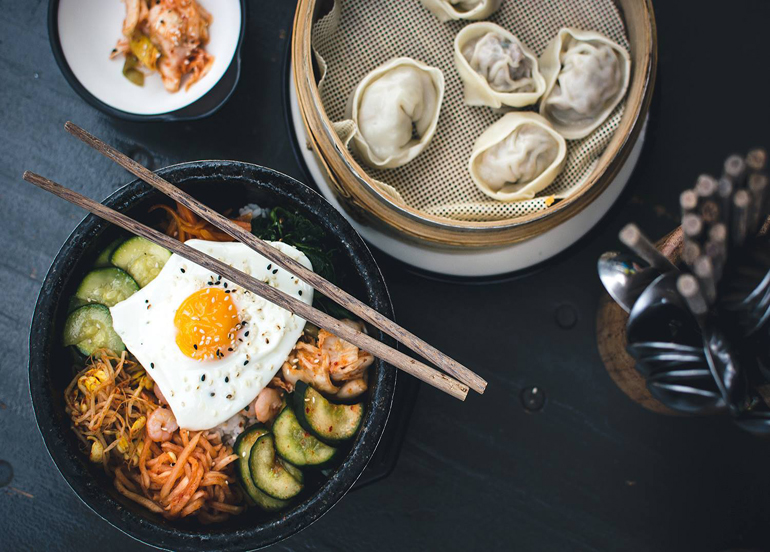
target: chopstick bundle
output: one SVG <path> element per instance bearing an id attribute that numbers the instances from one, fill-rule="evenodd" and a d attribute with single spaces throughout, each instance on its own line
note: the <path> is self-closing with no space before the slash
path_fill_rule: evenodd
<path id="1" fill-rule="evenodd" d="M 169 236 L 142 224 L 116 211 L 41 176 L 27 171 L 22 177 L 27 181 L 72 203 L 79 206 L 108 221 L 169 250 L 221 276 L 308 321 L 324 329 L 446 393 L 461 400 L 466 398 L 468 391 L 467 386 L 353 328 L 299 300 L 218 260 L 188 246 Z"/>
<path id="2" fill-rule="evenodd" d="M 738 155 L 730 155 L 724 162 L 722 175 L 718 180 L 708 175 L 699 176 L 693 189 L 684 191 L 679 198 L 682 212 L 682 227 L 684 239 L 682 259 L 698 279 L 700 292 L 711 305 L 716 298 L 715 289 L 721 278 L 731 249 L 741 246 L 758 232 L 770 213 L 770 183 L 764 171 L 767 164 L 767 153 L 764 149 L 758 148 L 750 151 L 744 159 Z"/>
<path id="3" fill-rule="evenodd" d="M 67 131 L 141 179 L 203 218 L 235 239 L 251 248 L 279 266 L 302 280 L 327 297 L 333 300 L 375 327 L 381 330 L 466 384 L 478 393 L 483 393 L 487 384 L 485 380 L 458 362 L 438 350 L 340 288 L 331 283 L 249 232 L 200 202 L 146 168 L 76 125 L 68 121 L 64 124 Z"/>

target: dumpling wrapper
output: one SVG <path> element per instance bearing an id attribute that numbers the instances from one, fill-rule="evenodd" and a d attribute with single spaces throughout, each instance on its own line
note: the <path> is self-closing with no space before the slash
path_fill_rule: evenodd
<path id="1" fill-rule="evenodd" d="M 382 169 L 399 167 L 412 160 L 428 146 L 435 133 L 444 93 L 444 77 L 441 70 L 407 57 L 394 59 L 370 72 L 357 86 L 351 95 L 346 112 L 347 118 L 352 119 L 357 127 L 350 143 L 357 153 L 369 166 Z"/>
<path id="2" fill-rule="evenodd" d="M 565 161 L 567 151 L 565 139 L 540 115 L 529 112 L 511 112 L 502 117 L 479 136 L 474 145 L 469 161 L 469 171 L 474 182 L 483 193 L 494 199 L 507 202 L 531 199 L 540 191 L 552 183 L 561 171 Z"/>
<path id="3" fill-rule="evenodd" d="M 464 85 L 464 99 L 467 104 L 473 106 L 487 106 L 500 109 L 503 105 L 513 107 L 522 107 L 536 103 L 546 90 L 546 82 L 539 69 L 538 57 L 514 35 L 498 25 L 488 22 L 468 24 L 457 34 L 454 44 L 454 57 L 455 65 Z M 483 41 L 489 33 L 516 45 L 531 68 L 529 79 L 533 89 L 522 91 L 522 89 L 507 92 L 501 91 L 473 66 L 477 65 L 488 75 L 501 76 L 501 72 L 508 71 L 507 52 L 494 52 L 490 47 L 484 52 L 479 52 L 477 41 L 473 59 L 468 60 L 465 50 L 474 40 Z"/>
<path id="4" fill-rule="evenodd" d="M 566 140 L 583 139 L 600 126 L 625 96 L 630 81 L 631 61 L 629 53 L 623 48 L 598 32 L 563 27 L 540 56 L 540 70 L 546 81 L 546 88 L 540 107 L 540 112 Z"/>
<path id="5" fill-rule="evenodd" d="M 442 22 L 446 22 L 452 20 L 482 20 L 487 18 L 493 14 L 500 6 L 503 0 L 421 0 L 422 5 L 426 8 Z"/>

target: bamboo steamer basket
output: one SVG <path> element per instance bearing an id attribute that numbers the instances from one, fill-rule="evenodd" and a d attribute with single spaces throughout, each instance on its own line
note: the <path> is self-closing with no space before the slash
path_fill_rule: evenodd
<path id="1" fill-rule="evenodd" d="M 364 167 L 359 164 L 332 127 L 332 121 L 325 112 L 318 85 L 319 69 L 315 61 L 311 42 L 312 28 L 316 21 L 330 10 L 331 0 L 299 0 L 294 21 L 291 49 L 293 78 L 297 93 L 299 108 L 308 137 L 308 143 L 325 174 L 327 183 L 343 207 L 351 217 L 388 234 L 432 248 L 464 250 L 507 246 L 541 235 L 579 213 L 602 193 L 618 174 L 639 137 L 648 113 L 653 91 L 657 64 L 657 38 L 655 20 L 651 0 L 613 0 L 625 24 L 632 62 L 631 78 L 620 123 L 587 179 L 568 197 L 542 211 L 495 221 L 470 221 L 450 219 L 424 212 L 398 201 L 380 189 Z"/>

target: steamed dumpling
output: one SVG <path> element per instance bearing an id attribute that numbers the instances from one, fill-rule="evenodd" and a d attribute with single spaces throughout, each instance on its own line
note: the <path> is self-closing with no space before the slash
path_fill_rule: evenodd
<path id="1" fill-rule="evenodd" d="M 422 4 L 442 22 L 461 19 L 468 20 L 480 20 L 488 18 L 500 7 L 502 0 L 421 0 Z"/>
<path id="2" fill-rule="evenodd" d="M 539 111 L 566 139 L 579 139 L 588 135 L 604 121 L 624 97 L 629 84 L 631 59 L 627 51 L 599 33 L 566 28 L 561 30 L 540 57 L 540 67 L 546 81 L 546 89 Z"/>
<path id="3" fill-rule="evenodd" d="M 352 141 L 353 148 L 366 163 L 375 168 L 394 168 L 406 164 L 422 152 L 429 144 L 435 132 L 444 92 L 444 77 L 440 70 L 409 58 L 397 58 L 374 70 L 361 81 L 354 91 L 348 106 L 348 116 L 356 123 L 357 129 Z"/>
<path id="4" fill-rule="evenodd" d="M 566 141 L 551 126 L 545 119 L 535 113 L 521 112 L 512 112 L 504 116 L 485 131 L 476 141 L 469 162 L 469 169 L 472 179 L 480 190 L 488 196 L 501 201 L 517 201 L 534 198 L 535 194 L 549 185 L 561 171 L 566 155 Z"/>
<path id="5" fill-rule="evenodd" d="M 499 109 L 502 105 L 520 107 L 533 104 L 538 100 L 545 90 L 545 80 L 540 73 L 536 56 L 511 33 L 496 24 L 485 22 L 469 24 L 459 32 L 455 40 L 454 51 L 455 64 L 464 86 L 466 104 L 478 106 L 483 105 Z"/>
<path id="6" fill-rule="evenodd" d="M 517 43 L 507 40 L 491 31 L 479 38 L 475 38 L 463 46 L 462 51 L 463 56 L 477 73 L 484 77 L 492 89 L 498 92 L 533 92 L 536 87 L 532 76 L 533 70 L 533 63 L 525 57 L 523 50 Z"/>

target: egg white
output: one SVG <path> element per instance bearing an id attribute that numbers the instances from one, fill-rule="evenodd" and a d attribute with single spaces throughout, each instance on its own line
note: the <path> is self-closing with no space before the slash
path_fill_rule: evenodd
<path id="1" fill-rule="evenodd" d="M 210 271 L 174 254 L 154 280 L 135 294 L 111 308 L 114 328 L 127 347 L 158 385 L 173 412 L 180 427 L 192 430 L 209 429 L 227 420 L 247 406 L 270 381 L 280 368 L 301 335 L 305 325 L 305 320 L 226 280 L 220 279 Z M 182 302 L 194 292 L 214 285 L 224 288 L 225 284 L 240 320 L 247 323 L 238 333 L 234 349 L 222 358 L 202 360 L 187 357 L 176 344 L 175 314 Z M 312 303 L 313 291 L 311 287 L 243 244 L 234 242 L 223 243 L 189 239 L 186 244 L 226 263 L 308 304 Z M 279 242 L 268 243 L 312 270 L 310 260 L 295 247 Z"/>

